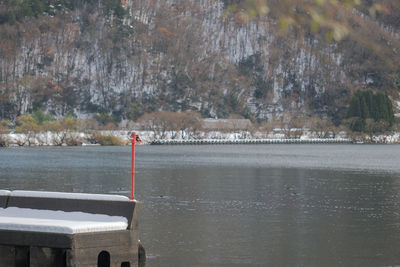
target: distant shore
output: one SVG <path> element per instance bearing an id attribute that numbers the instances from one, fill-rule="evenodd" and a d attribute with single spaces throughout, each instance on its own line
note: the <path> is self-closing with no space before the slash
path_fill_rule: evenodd
<path id="1" fill-rule="evenodd" d="M 195 135 L 190 135 L 183 132 L 168 132 L 161 135 L 151 131 L 135 131 L 140 137 L 143 144 L 223 144 L 305 144 L 344 143 L 348 144 L 352 143 L 357 144 L 395 144 L 400 143 L 400 133 L 394 133 L 389 135 L 369 136 L 348 136 L 343 134 L 328 138 L 320 138 L 308 133 L 292 138 L 288 138 L 282 134 L 278 133 L 244 132 L 220 132 L 216 131 L 210 132 L 200 132 Z M 117 130 L 113 131 L 96 131 L 88 133 L 78 132 L 45 132 L 34 134 L 22 134 L 12 133 L 0 135 L 0 147 L 16 147 L 39 146 L 90 146 L 94 145 L 113 146 L 122 146 L 130 144 L 130 134 L 134 131 L 122 130 Z"/>

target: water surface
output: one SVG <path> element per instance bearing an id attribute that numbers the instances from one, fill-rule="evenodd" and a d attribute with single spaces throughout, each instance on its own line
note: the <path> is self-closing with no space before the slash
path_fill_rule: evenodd
<path id="1" fill-rule="evenodd" d="M 226 145 L 219 146 L 137 146 L 137 157 L 136 198 L 145 203 L 140 215 L 140 237 L 146 248 L 149 257 L 146 266 L 391 266 L 400 265 L 400 151 L 397 145 Z M 130 152 L 129 147 L 64 147 L 60 148 L 34 148 L 0 149 L 0 189 L 17 189 L 120 194 L 129 195 L 129 176 Z"/>

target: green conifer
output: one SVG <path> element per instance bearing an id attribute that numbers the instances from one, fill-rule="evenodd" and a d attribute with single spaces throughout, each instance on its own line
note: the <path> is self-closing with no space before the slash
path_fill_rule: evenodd
<path id="1" fill-rule="evenodd" d="M 365 131 L 366 121 L 367 119 L 371 118 L 377 123 L 382 122 L 389 127 L 381 130 L 388 130 L 394 123 L 394 115 L 392 103 L 389 97 L 383 93 L 379 93 L 375 94 L 370 90 L 366 91 L 357 91 L 353 96 L 350 102 L 350 105 L 347 112 L 347 118 L 353 118 L 353 119 L 349 126 L 352 131 L 363 132 Z"/>

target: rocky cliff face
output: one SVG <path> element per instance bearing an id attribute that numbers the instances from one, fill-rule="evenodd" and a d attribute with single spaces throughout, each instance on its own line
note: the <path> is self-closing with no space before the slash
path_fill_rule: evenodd
<path id="1" fill-rule="evenodd" d="M 345 107 L 354 90 L 365 87 L 395 93 L 399 67 L 390 64 L 371 47 L 349 38 L 340 43 L 334 43 L 307 33 L 280 33 L 275 21 L 265 17 L 244 21 L 225 11 L 223 2 L 215 0 L 162 0 L 109 1 L 70 1 L 74 6 L 66 6 L 46 1 L 46 12 L 37 16 L 26 17 L 16 21 L 7 20 L 0 25 L 1 42 L 0 47 L 0 117 L 11 118 L 37 108 L 41 108 L 58 115 L 72 112 L 80 116 L 103 112 L 112 114 L 117 118 L 135 119 L 140 113 L 158 110 L 199 110 L 205 116 L 224 117 L 237 113 L 256 119 L 264 119 L 290 112 L 327 115 L 338 123 L 344 115 Z M 386 48 L 392 49 L 393 57 L 397 57 L 399 37 L 398 26 L 384 21 L 374 20 L 356 12 L 354 17 L 372 25 L 368 34 L 382 36 Z M 0 7 L 4 15 L 8 8 L 3 3 Z"/>

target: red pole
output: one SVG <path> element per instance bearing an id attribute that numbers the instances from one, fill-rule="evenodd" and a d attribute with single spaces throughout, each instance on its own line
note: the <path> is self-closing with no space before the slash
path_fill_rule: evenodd
<path id="1" fill-rule="evenodd" d="M 130 200 L 134 200 L 135 182 L 135 146 L 136 142 L 141 142 L 141 141 L 138 134 L 132 133 L 131 138 L 131 193 Z"/>
<path id="2" fill-rule="evenodd" d="M 134 178 L 135 172 L 135 150 L 136 136 L 137 136 L 134 132 L 131 136 L 131 195 L 130 199 L 133 200 L 134 200 L 134 192 L 135 182 Z"/>

